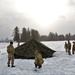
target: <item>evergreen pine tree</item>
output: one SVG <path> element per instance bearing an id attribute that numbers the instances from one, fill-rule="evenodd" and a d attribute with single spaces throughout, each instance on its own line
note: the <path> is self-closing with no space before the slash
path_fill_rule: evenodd
<path id="1" fill-rule="evenodd" d="M 20 36 L 19 32 L 19 28 L 16 26 L 13 32 L 13 36 L 14 36 L 13 40 L 17 42 L 20 42 L 20 39 L 19 34 Z"/>

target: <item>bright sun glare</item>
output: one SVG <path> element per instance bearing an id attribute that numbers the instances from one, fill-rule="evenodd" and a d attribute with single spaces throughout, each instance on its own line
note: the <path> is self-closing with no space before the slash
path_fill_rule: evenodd
<path id="1" fill-rule="evenodd" d="M 51 24 L 57 20 L 59 16 L 62 16 L 63 14 L 63 16 L 67 14 L 68 10 L 67 5 L 68 0 L 15 0 L 15 3 L 17 11 L 23 13 L 26 17 L 27 13 L 29 17 L 34 19 L 34 21 L 38 23 L 40 27 L 46 28 L 50 26 L 51 26 Z"/>

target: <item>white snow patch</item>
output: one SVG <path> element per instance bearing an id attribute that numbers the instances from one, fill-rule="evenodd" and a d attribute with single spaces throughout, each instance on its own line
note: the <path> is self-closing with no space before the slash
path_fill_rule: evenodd
<path id="1" fill-rule="evenodd" d="M 41 42 L 50 48 L 56 51 L 54 54 L 54 57 L 50 58 L 44 59 L 44 64 L 43 64 L 41 69 L 39 69 L 36 73 L 34 70 L 35 68 L 34 64 L 34 60 L 29 60 L 31 59 L 27 60 L 29 59 L 15 59 L 15 65 L 16 67 L 15 68 L 7 67 L 7 54 L 6 49 L 7 51 L 7 45 L 10 43 L 0 43 L 0 75 L 75 75 L 75 55 L 67 55 L 69 54 L 65 52 L 64 45 L 65 41 L 51 41 L 47 42 Z M 18 46 L 17 45 L 17 43 L 14 43 L 14 47 Z"/>

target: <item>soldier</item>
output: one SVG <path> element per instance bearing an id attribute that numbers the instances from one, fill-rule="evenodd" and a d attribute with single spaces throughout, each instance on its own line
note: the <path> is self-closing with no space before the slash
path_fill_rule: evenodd
<path id="1" fill-rule="evenodd" d="M 43 63 L 44 63 L 44 61 L 41 54 L 40 54 L 38 50 L 36 50 L 35 53 L 35 60 L 34 65 L 35 63 L 35 68 L 39 67 L 37 68 L 40 69 L 41 68 Z"/>
<path id="2" fill-rule="evenodd" d="M 68 46 L 67 42 L 65 42 L 65 46 L 64 47 L 66 51 L 67 52 L 68 52 L 67 48 L 68 50 Z"/>
<path id="3" fill-rule="evenodd" d="M 68 41 L 68 54 L 71 55 L 71 44 L 69 40 Z"/>
<path id="4" fill-rule="evenodd" d="M 8 64 L 7 62 L 8 66 L 9 68 L 10 66 L 10 61 L 11 63 L 11 67 L 15 67 L 14 64 L 14 51 L 13 42 L 11 40 L 10 45 L 7 46 L 8 59 Z"/>
<path id="5" fill-rule="evenodd" d="M 75 42 L 73 42 L 72 53 L 73 55 L 75 52 Z"/>

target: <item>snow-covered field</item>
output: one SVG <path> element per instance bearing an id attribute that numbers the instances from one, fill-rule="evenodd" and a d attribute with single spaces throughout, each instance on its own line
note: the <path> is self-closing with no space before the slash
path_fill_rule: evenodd
<path id="1" fill-rule="evenodd" d="M 52 49 L 56 51 L 54 54 L 54 57 L 50 58 L 44 59 L 44 63 L 41 69 L 36 72 L 33 70 L 35 69 L 34 64 L 34 60 L 29 60 L 25 59 L 21 60 L 23 59 L 15 59 L 15 63 L 16 67 L 15 68 L 7 67 L 7 55 L 6 48 L 9 43 L 0 43 L 0 75 L 75 75 L 75 55 L 69 55 L 65 52 L 64 45 L 65 41 L 51 41 L 47 42 L 41 42 Z M 18 46 L 17 45 L 17 43 L 14 43 L 14 47 Z M 71 40 L 71 45 L 73 45 L 72 41 Z"/>

